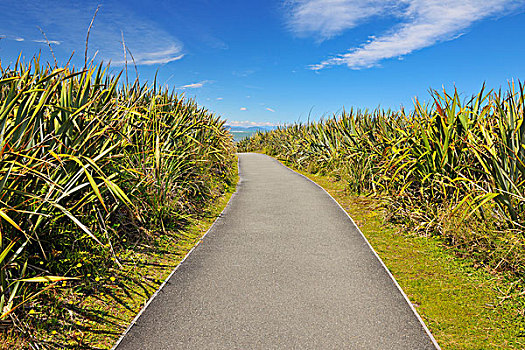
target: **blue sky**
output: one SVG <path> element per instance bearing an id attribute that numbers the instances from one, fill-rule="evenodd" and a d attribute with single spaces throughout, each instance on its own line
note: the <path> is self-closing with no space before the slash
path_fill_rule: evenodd
<path id="1" fill-rule="evenodd" d="M 122 36 L 137 65 L 141 81 L 152 81 L 157 70 L 160 83 L 175 89 L 227 119 L 233 125 L 260 125 L 286 123 L 328 116 L 345 108 L 388 108 L 411 107 L 415 95 L 422 100 L 429 100 L 428 90 L 457 87 L 466 97 L 479 91 L 484 81 L 489 88 L 505 88 L 510 80 L 525 80 L 525 38 L 525 0 L 265 0 L 257 0 L 125 1 L 1 0 L 0 5 L 0 58 L 4 67 L 14 62 L 20 53 L 28 60 L 41 50 L 43 59 L 53 61 L 40 29 L 45 33 L 60 64 L 65 64 L 75 51 L 71 63 L 83 67 L 86 32 L 96 8 L 100 8 L 91 31 L 88 56 L 95 61 L 112 62 L 113 71 L 122 70 L 124 59 Z M 131 64 L 128 68 L 130 79 L 136 78 Z"/>

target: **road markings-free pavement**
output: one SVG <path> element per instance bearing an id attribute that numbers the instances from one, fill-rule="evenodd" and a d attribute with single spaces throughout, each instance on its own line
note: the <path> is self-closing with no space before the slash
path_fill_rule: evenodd
<path id="1" fill-rule="evenodd" d="M 117 350 L 140 349 L 399 349 L 435 349 L 439 347 L 407 299 L 354 223 L 336 202 L 322 189 L 301 175 L 288 169 L 272 158 L 259 154 L 239 153 L 240 181 L 236 192 L 222 215 L 218 218 L 205 237 L 171 276 L 117 344 Z"/>

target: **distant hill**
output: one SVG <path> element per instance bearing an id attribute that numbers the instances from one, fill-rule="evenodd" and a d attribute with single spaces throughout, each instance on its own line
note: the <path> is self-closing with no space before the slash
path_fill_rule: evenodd
<path id="1" fill-rule="evenodd" d="M 230 129 L 232 131 L 248 132 L 265 131 L 273 130 L 273 129 L 277 127 L 271 126 L 247 126 L 249 127 L 241 126 L 237 126 L 225 125 L 225 127 Z"/>
<path id="2" fill-rule="evenodd" d="M 234 137 L 234 141 L 238 141 L 244 138 L 249 137 L 254 133 L 258 131 L 269 131 L 275 129 L 275 127 L 273 126 L 251 126 L 247 127 L 241 126 L 237 126 L 225 125 L 230 131 L 233 135 Z"/>

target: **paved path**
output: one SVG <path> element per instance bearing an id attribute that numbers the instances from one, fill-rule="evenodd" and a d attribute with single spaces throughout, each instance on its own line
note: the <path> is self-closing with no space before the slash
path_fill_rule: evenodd
<path id="1" fill-rule="evenodd" d="M 189 255 L 119 344 L 117 350 L 138 349 L 401 349 L 436 349 L 430 337 L 389 275 L 347 215 L 322 189 L 300 175 L 286 168 L 270 157 L 258 154 L 239 154 L 241 181 L 227 208 L 198 247 Z"/>

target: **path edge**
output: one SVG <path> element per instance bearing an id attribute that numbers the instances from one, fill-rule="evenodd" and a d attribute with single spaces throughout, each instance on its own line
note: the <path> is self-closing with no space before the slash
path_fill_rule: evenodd
<path id="1" fill-rule="evenodd" d="M 116 350 L 125 337 L 133 327 L 143 313 L 162 290 L 181 265 L 182 265 L 194 250 L 198 247 L 208 234 L 214 227 L 218 219 L 222 217 L 225 211 L 229 208 L 233 198 L 237 195 L 242 179 L 239 169 L 240 164 L 239 157 L 237 157 L 238 180 L 236 184 L 236 188 L 234 192 L 229 199 L 228 202 L 221 212 L 215 219 L 212 224 L 204 234 L 194 246 L 173 270 L 170 274 L 153 294 L 141 309 L 118 339 L 111 349 L 112 350 Z"/>
<path id="2" fill-rule="evenodd" d="M 378 254 L 353 219 L 348 213 L 332 195 L 328 191 L 311 179 L 304 175 L 296 171 L 284 164 L 280 161 L 274 157 L 262 154 L 269 157 L 290 171 L 304 178 L 319 188 L 330 198 L 335 202 L 340 209 L 345 213 L 364 240 L 373 253 L 387 273 L 395 285 L 402 295 L 412 311 L 418 320 L 429 337 L 432 343 L 436 348 L 437 350 L 441 350 L 441 348 L 410 300 L 399 284 Z"/>

